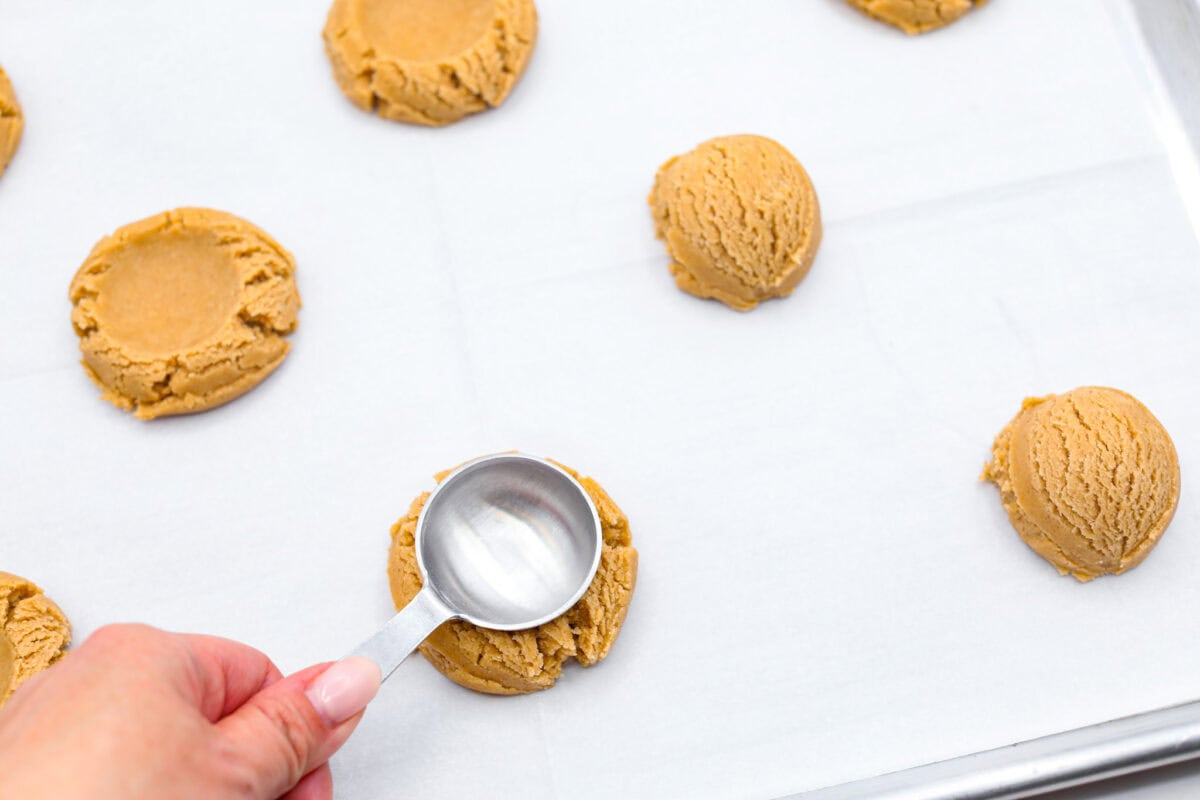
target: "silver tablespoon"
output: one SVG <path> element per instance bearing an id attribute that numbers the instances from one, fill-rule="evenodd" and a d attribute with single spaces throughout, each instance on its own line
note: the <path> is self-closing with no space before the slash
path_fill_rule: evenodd
<path id="1" fill-rule="evenodd" d="M 582 597 L 596 573 L 602 549 L 602 532 L 596 508 L 583 487 L 563 469 L 541 458 L 515 453 L 484 456 L 461 466 L 446 477 L 428 497 L 420 515 L 414 537 L 416 558 L 424 586 L 408 605 L 349 655 L 366 657 L 378 664 L 385 680 L 436 627 L 450 619 L 462 619 L 482 627 L 500 630 L 518 630 L 538 626 L 564 613 Z"/>

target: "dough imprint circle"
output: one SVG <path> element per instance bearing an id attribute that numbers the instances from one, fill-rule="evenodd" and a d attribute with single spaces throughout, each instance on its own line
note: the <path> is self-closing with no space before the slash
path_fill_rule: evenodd
<path id="1" fill-rule="evenodd" d="M 232 400 L 257 385 L 281 363 L 290 348 L 284 337 L 295 329 L 300 301 L 294 278 L 294 258 L 260 228 L 229 213 L 187 207 L 128 224 L 98 243 L 75 275 L 70 288 L 73 321 L 87 373 L 104 391 L 104 398 L 144 419 L 206 410 Z"/>
<path id="2" fill-rule="evenodd" d="M 992 461 L 985 467 L 983 478 L 997 484 L 1010 522 L 1025 542 L 1060 571 L 1085 582 L 1101 575 L 1122 573 L 1140 564 L 1158 542 L 1173 518 L 1180 494 L 1180 469 L 1174 444 L 1164 427 L 1143 404 L 1127 393 L 1112 388 L 1089 386 L 1061 394 L 1025 399 L 1021 410 L 994 440 Z"/>
<path id="3" fill-rule="evenodd" d="M 820 211 L 815 189 L 802 165 L 785 147 L 768 138 L 751 134 L 713 138 L 683 155 L 672 158 L 659 168 L 649 200 L 658 237 L 664 241 L 671 259 L 669 269 L 680 289 L 699 297 L 716 299 L 737 310 L 749 310 L 765 299 L 788 296 L 812 266 L 822 235 Z"/>
<path id="4" fill-rule="evenodd" d="M 44 595 L 39 587 L 24 578 L 0 571 L 0 706 L 1 708 L 21 684 L 60 660 L 70 642 L 71 630 L 68 620 L 59 607 Z"/>
<path id="5" fill-rule="evenodd" d="M 396 121 L 433 126 L 448 125 L 470 114 L 501 105 L 518 81 L 530 60 L 537 35 L 537 12 L 532 0 L 334 0 L 322 35 L 338 86 L 357 106 Z"/>
<path id="6" fill-rule="evenodd" d="M 420 646 L 420 651 L 438 670 L 460 685 L 484 693 L 504 695 L 524 694 L 552 687 L 561 674 L 565 660 L 572 658 L 585 667 L 595 664 L 608 654 L 626 617 L 636 581 L 638 554 L 632 545 L 628 519 L 596 481 L 558 464 L 578 480 L 595 504 L 601 522 L 603 538 L 601 560 L 594 579 L 582 598 L 564 614 L 534 629 L 506 632 L 482 628 L 458 619 L 440 625 Z M 403 609 L 421 589 L 422 582 L 415 555 L 414 537 L 420 512 L 430 493 L 424 492 L 415 499 L 406 514 L 392 527 L 388 566 L 389 582 L 396 609 Z M 435 476 L 439 482 L 453 470 L 448 470 Z"/>
<path id="7" fill-rule="evenodd" d="M 2 175 L 6 167 L 16 152 L 21 139 L 24 121 L 23 112 L 18 102 L 12 85 L 4 71 L 0 67 L 0 175 Z"/>

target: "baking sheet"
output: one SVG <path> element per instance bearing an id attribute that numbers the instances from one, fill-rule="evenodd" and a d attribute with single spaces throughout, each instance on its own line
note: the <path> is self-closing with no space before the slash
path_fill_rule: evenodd
<path id="1" fill-rule="evenodd" d="M 335 89 L 319 41 L 326 0 L 214 0 L 206 4 L 0 0 L 0 56 L 27 114 L 25 142 L 0 184 L 0 566 L 38 580 L 73 618 L 79 639 L 106 622 L 128 620 L 231 636 L 264 648 L 287 670 L 343 654 L 391 612 L 384 571 L 389 526 L 435 471 L 477 454 L 513 447 L 558 458 L 599 479 L 629 515 L 642 560 L 638 590 L 620 641 L 601 666 L 569 670 L 553 691 L 523 698 L 483 698 L 452 685 L 418 657 L 401 666 L 334 767 L 340 797 L 773 797 L 1200 697 L 1200 643 L 1190 636 L 1199 595 L 1200 527 L 1191 465 L 1200 449 L 1197 245 L 1115 16 L 1091 0 L 1004 0 L 936 34 L 911 40 L 831 0 L 670 1 L 606 4 L 540 0 L 541 36 L 530 70 L 504 108 L 437 132 L 382 122 L 354 109 Z M 96 239 L 126 222 L 178 205 L 212 205 L 256 221 L 296 254 L 305 306 L 290 358 L 271 380 L 235 403 L 205 415 L 142 424 L 100 402 L 78 366 L 65 287 Z M 1185 482 L 1176 520 L 1153 556 L 1131 574 L 1082 586 L 1056 575 L 1012 533 L 992 487 L 976 482 L 992 438 L 1026 396 L 1092 383 L 1116 385 L 1142 398 L 1175 437 Z M 644 202 L 658 163 L 714 134 L 759 132 L 782 141 L 806 163 L 820 194 L 827 233 L 814 269 L 793 297 L 742 315 L 675 290 Z"/>

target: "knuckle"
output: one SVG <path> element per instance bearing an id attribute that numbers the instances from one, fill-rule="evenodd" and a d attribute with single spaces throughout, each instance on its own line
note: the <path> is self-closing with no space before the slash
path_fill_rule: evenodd
<path id="1" fill-rule="evenodd" d="M 291 786 L 298 782 L 307 771 L 307 766 L 314 749 L 309 730 L 309 725 L 304 715 L 294 704 L 277 701 L 263 704 L 259 707 L 259 711 L 266 719 L 270 727 L 275 733 L 273 744 L 280 760 L 286 767 L 287 785 Z"/>
<path id="2" fill-rule="evenodd" d="M 88 649 L 114 657 L 119 654 L 123 661 L 131 661 L 131 654 L 152 655 L 164 655 L 173 652 L 171 636 L 145 624 L 107 624 L 92 633 L 85 644 Z"/>
<path id="3" fill-rule="evenodd" d="M 130 642 L 131 638 L 137 635 L 137 626 L 124 624 L 109 624 L 102 627 L 93 632 L 88 641 L 93 648 L 104 649 L 120 648 L 125 646 Z"/>
<path id="4" fill-rule="evenodd" d="M 261 795 L 258 788 L 261 782 L 254 765 L 245 752 L 226 739 L 217 737 L 211 759 L 204 763 L 219 765 L 220 777 L 218 784 L 221 796 L 230 800 L 255 800 Z"/>

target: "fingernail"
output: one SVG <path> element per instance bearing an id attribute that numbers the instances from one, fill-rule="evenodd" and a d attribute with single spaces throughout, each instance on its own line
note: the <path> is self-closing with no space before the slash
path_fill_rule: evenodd
<path id="1" fill-rule="evenodd" d="M 354 656 L 336 662 L 316 678 L 306 691 L 306 695 L 317 712 L 328 725 L 335 726 L 363 710 L 376 695 L 382 679 L 381 670 L 375 662 L 367 658 Z"/>

